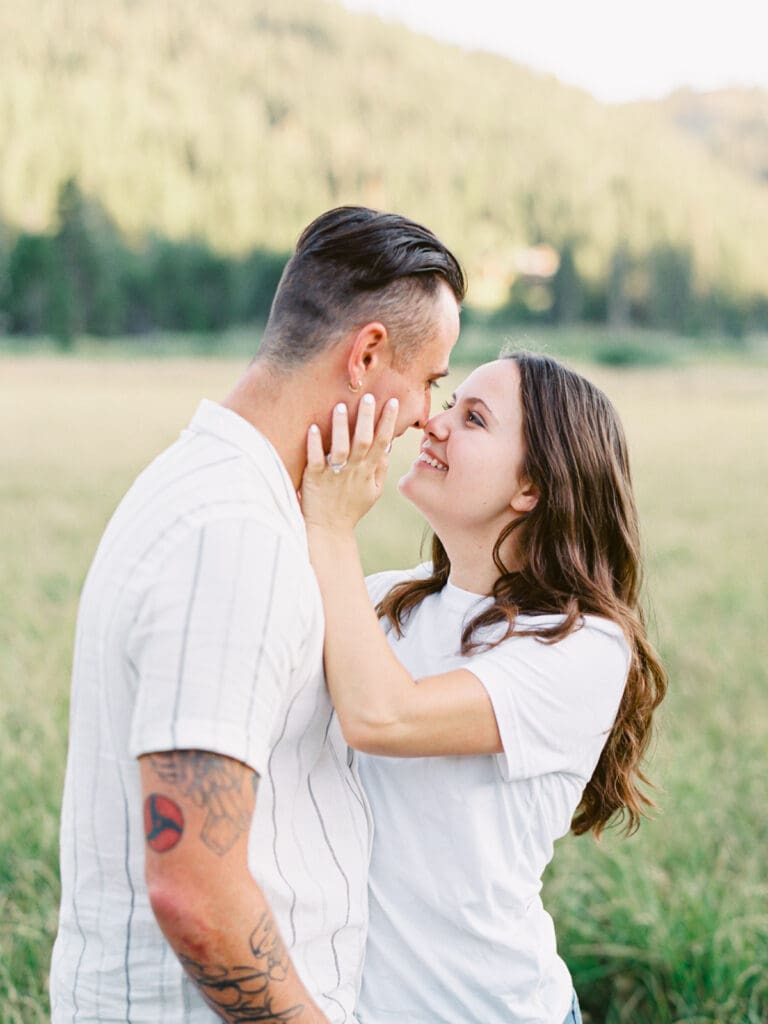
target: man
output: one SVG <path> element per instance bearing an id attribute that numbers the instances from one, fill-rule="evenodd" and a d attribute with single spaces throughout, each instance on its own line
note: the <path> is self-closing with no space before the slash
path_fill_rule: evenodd
<path id="1" fill-rule="evenodd" d="M 74 662 L 69 751 L 62 818 L 62 905 L 51 971 L 53 1022 L 291 1021 L 306 1024 L 352 1022 L 366 929 L 366 882 L 371 822 L 354 763 L 341 738 L 322 676 L 323 619 L 296 493 L 304 470 L 307 427 L 320 423 L 328 448 L 331 406 L 345 401 L 353 421 L 362 394 L 399 399 L 398 433 L 425 423 L 431 385 L 444 374 L 457 334 L 465 279 L 455 259 L 430 231 L 403 218 L 359 208 L 341 208 L 322 215 L 305 230 L 279 284 L 258 356 L 222 405 L 204 401 L 182 437 L 141 474 L 111 519 L 82 592 Z"/>

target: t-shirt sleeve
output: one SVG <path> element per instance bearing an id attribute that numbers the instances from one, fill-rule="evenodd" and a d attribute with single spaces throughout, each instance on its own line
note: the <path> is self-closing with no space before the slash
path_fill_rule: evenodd
<path id="1" fill-rule="evenodd" d="M 619 628 L 607 622 L 603 628 L 586 624 L 562 640 L 549 645 L 529 636 L 513 636 L 492 649 L 473 656 L 464 666 L 479 678 L 491 699 L 503 746 L 500 763 L 504 776 L 510 780 L 526 779 L 554 772 L 573 773 L 589 781 L 614 721 L 626 682 L 629 665 L 629 647 Z"/>
<path id="2" fill-rule="evenodd" d="M 300 635 L 300 591 L 296 578 L 297 551 L 292 540 L 253 520 L 211 522 L 195 529 L 169 553 L 145 595 L 131 633 L 129 650 L 137 681 L 135 708 L 131 724 L 129 749 L 132 756 L 172 749 L 201 749 L 239 759 L 260 774 L 264 774 L 276 719 L 284 703 L 295 658 L 296 637 Z"/>

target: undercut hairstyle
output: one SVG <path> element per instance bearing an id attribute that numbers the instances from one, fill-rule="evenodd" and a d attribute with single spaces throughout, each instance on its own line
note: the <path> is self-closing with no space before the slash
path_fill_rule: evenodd
<path id="1" fill-rule="evenodd" d="M 617 413 L 604 393 L 587 380 L 548 356 L 517 350 L 501 355 L 514 361 L 519 368 L 525 453 L 521 476 L 539 491 L 536 508 L 507 523 L 494 544 L 493 557 L 498 574 L 492 590 L 493 603 L 467 623 L 460 642 L 464 655 L 496 645 L 514 634 L 536 636 L 544 643 L 554 643 L 581 627 L 584 614 L 608 618 L 620 626 L 630 647 L 631 663 L 619 710 L 592 777 L 586 787 L 570 828 L 577 835 L 591 830 L 598 836 L 610 820 L 623 821 L 627 833 L 634 832 L 653 802 L 641 787 L 649 783 L 642 766 L 651 738 L 652 716 L 667 691 L 667 675 L 647 635 L 641 597 L 642 580 L 639 529 L 625 436 Z M 431 576 L 395 585 L 376 608 L 401 636 L 410 612 L 428 595 L 442 590 L 452 567 L 439 537 L 433 535 Z M 516 629 L 518 615 L 562 615 L 558 625 Z M 520 568 L 510 571 L 502 561 L 502 545 L 514 532 Z M 506 626 L 499 640 L 489 644 L 487 627 Z"/>
<path id="2" fill-rule="evenodd" d="M 295 251 L 284 270 L 274 298 L 259 353 L 275 371 L 287 370 L 310 360 L 368 322 L 380 321 L 387 330 L 398 365 L 406 365 L 428 333 L 435 299 L 441 282 L 447 284 L 460 305 L 466 291 L 466 278 L 458 260 L 433 233 L 421 225 L 399 215 L 346 205 L 329 211 L 314 220 L 300 236 Z"/>

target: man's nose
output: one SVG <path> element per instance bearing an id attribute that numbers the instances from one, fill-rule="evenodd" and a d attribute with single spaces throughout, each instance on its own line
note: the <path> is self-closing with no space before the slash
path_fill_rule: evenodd
<path id="1" fill-rule="evenodd" d="M 426 425 L 430 418 L 431 404 L 431 393 L 428 391 L 425 395 L 421 413 L 418 419 L 414 422 L 413 426 L 418 429 L 425 429 Z"/>

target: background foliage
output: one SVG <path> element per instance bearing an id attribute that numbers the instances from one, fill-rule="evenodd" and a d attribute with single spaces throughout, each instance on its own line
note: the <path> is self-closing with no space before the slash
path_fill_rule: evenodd
<path id="1" fill-rule="evenodd" d="M 79 328 L 102 336 L 160 328 L 209 330 L 265 314 L 275 270 L 305 224 L 323 209 L 348 201 L 397 210 L 427 222 L 463 257 L 471 276 L 470 306 L 498 309 L 506 321 L 633 323 L 694 333 L 713 331 L 737 336 L 768 325 L 768 274 L 761 253 L 768 247 L 765 94 L 736 92 L 704 97 L 681 94 L 665 103 L 606 107 L 586 94 L 502 58 L 460 50 L 322 0 L 231 0 L 214 12 L 204 0 L 113 0 L 108 5 L 92 0 L 31 0 L 0 7 L 0 222 L 0 312 L 7 330 L 20 334 L 53 333 L 66 345 Z M 542 278 L 531 265 L 530 246 L 551 246 L 561 258 L 558 272 Z"/>

